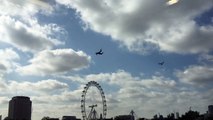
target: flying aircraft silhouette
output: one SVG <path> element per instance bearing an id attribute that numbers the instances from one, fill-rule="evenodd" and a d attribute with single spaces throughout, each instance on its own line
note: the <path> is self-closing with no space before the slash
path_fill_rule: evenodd
<path id="1" fill-rule="evenodd" d="M 157 63 L 162 66 L 163 64 L 164 66 L 164 61 Z"/>
<path id="2" fill-rule="evenodd" d="M 97 53 L 96 51 L 96 55 L 102 55 L 103 53 L 102 49 L 100 49 Z"/>

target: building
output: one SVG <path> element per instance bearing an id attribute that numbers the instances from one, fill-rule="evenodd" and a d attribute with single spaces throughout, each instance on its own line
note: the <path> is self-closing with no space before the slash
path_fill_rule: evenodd
<path id="1" fill-rule="evenodd" d="M 63 115 L 62 120 L 82 120 L 78 118 L 75 117 L 77 116 L 64 116 Z"/>
<path id="2" fill-rule="evenodd" d="M 130 115 L 120 115 L 118 116 L 117 116 L 113 119 L 116 120 L 134 120 L 134 116 Z"/>
<path id="3" fill-rule="evenodd" d="M 59 118 L 47 118 L 49 119 L 45 119 L 48 120 L 59 120 Z"/>
<path id="4" fill-rule="evenodd" d="M 204 120 L 213 120 L 213 105 L 209 105 L 208 107 L 208 111 L 206 115 L 204 115 Z"/>
<path id="5" fill-rule="evenodd" d="M 208 108 L 208 114 L 213 114 L 213 105 L 209 105 Z"/>
<path id="6" fill-rule="evenodd" d="M 62 120 L 76 120 L 76 116 L 64 116 L 63 115 Z"/>
<path id="7" fill-rule="evenodd" d="M 31 120 L 31 109 L 32 103 L 29 97 L 23 96 L 16 96 L 12 98 L 9 102 L 8 117 L 9 119 L 16 120 Z"/>

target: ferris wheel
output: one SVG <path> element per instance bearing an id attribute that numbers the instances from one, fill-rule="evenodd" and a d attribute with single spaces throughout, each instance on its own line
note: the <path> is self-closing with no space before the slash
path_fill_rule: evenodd
<path id="1" fill-rule="evenodd" d="M 106 100 L 103 90 L 100 85 L 96 82 L 95 81 L 92 81 L 88 82 L 84 88 L 83 92 L 82 90 L 81 101 L 81 111 L 83 119 L 84 120 L 91 120 L 104 119 L 106 118 L 107 110 Z M 87 91 L 88 91 L 90 87 L 96 87 L 98 90 L 100 94 L 102 100 L 101 105 L 102 109 L 100 113 L 100 118 L 95 117 L 97 116 L 97 111 L 96 113 L 95 107 L 97 107 L 97 104 L 89 105 L 91 106 L 86 106 L 86 99 Z M 87 107 L 91 108 L 90 112 L 88 113 L 90 114 L 87 113 L 86 108 Z"/>

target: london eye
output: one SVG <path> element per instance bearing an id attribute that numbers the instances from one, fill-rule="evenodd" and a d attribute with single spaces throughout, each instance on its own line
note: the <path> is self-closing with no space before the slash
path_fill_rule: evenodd
<path id="1" fill-rule="evenodd" d="M 100 85 L 96 82 L 95 81 L 91 81 L 87 83 L 82 92 L 81 99 L 81 111 L 83 120 L 93 120 L 102 119 L 104 120 L 106 118 L 107 110 L 106 100 L 103 90 Z M 99 104 L 101 108 L 100 112 L 99 110 L 100 116 L 98 119 L 98 112 L 94 108 L 98 106 L 97 104 L 93 104 L 88 106 L 87 105 L 86 106 L 87 102 L 86 96 L 88 95 L 87 93 L 91 87 L 94 87 L 98 89 L 96 90 L 98 90 L 100 94 L 99 94 L 101 98 L 101 104 Z M 87 112 L 89 111 L 85 109 L 91 109 L 90 112 Z"/>

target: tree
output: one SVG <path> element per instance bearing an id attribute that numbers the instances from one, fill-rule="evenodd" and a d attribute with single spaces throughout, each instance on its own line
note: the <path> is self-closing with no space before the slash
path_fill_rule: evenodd
<path id="1" fill-rule="evenodd" d="M 42 120 L 49 120 L 50 117 L 46 116 L 41 119 Z"/>

